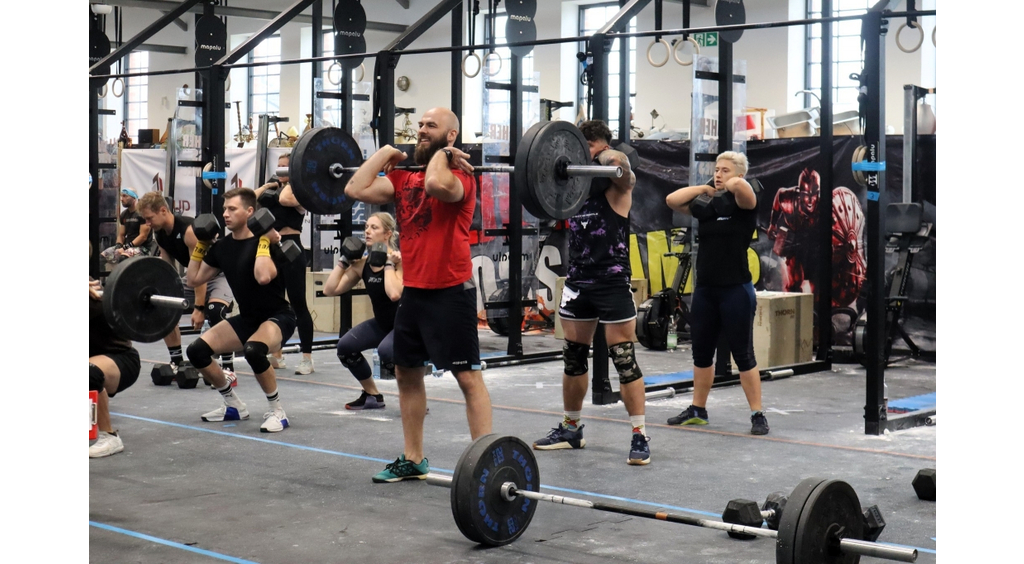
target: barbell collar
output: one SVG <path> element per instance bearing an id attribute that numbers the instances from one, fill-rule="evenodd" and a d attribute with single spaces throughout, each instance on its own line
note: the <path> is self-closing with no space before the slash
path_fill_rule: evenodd
<path id="1" fill-rule="evenodd" d="M 143 299 L 151 305 L 173 309 L 179 309 L 184 310 L 188 308 L 188 299 L 158 295 L 153 295 Z"/>
<path id="2" fill-rule="evenodd" d="M 886 545 L 870 541 L 843 538 L 839 543 L 841 551 L 845 554 L 854 554 L 879 558 L 896 561 L 909 562 L 915 562 L 918 555 L 917 549 L 913 548 L 899 547 Z"/>

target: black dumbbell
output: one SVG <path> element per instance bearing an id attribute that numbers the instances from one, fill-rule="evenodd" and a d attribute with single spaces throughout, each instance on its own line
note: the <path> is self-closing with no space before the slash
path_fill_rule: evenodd
<path id="1" fill-rule="evenodd" d="M 211 213 L 206 213 L 196 217 L 193 223 L 193 232 L 198 241 L 212 242 L 221 231 L 221 227 L 215 215 Z"/>
<path id="2" fill-rule="evenodd" d="M 357 260 L 361 259 L 366 251 L 366 245 L 364 241 L 354 236 L 349 236 L 344 239 L 341 246 L 341 253 L 342 255 L 341 262 L 347 267 Z"/>
<path id="3" fill-rule="evenodd" d="M 175 371 L 169 364 L 155 364 L 151 371 L 151 377 L 154 385 L 161 386 L 167 386 L 175 381 Z"/>
<path id="4" fill-rule="evenodd" d="M 927 501 L 936 501 L 936 470 L 933 468 L 927 468 L 919 471 L 913 480 L 912 485 L 919 499 Z"/>
<path id="5" fill-rule="evenodd" d="M 260 237 L 269 232 L 273 227 L 275 219 L 272 213 L 267 208 L 261 208 L 254 213 L 247 221 L 247 225 L 250 230 L 256 237 Z M 287 241 L 279 242 L 275 245 L 271 245 L 271 251 L 275 262 L 293 262 L 301 256 L 302 251 L 294 241 L 289 240 Z"/>
<path id="6" fill-rule="evenodd" d="M 276 188 L 267 188 L 258 196 L 257 201 L 262 208 L 276 207 L 279 203 L 280 193 L 280 185 Z"/>
<path id="7" fill-rule="evenodd" d="M 728 502 L 727 506 L 722 515 L 722 520 L 727 523 L 736 524 L 751 527 L 761 527 L 763 521 L 763 517 L 760 509 L 755 501 L 740 499 L 735 499 Z M 753 535 L 743 533 L 728 531 L 727 534 L 734 539 L 747 540 L 757 538 Z"/>
<path id="8" fill-rule="evenodd" d="M 369 248 L 368 259 L 367 261 L 370 266 L 377 267 L 381 267 L 385 265 L 387 261 L 387 247 L 385 243 L 380 242 L 372 244 Z"/>
<path id="9" fill-rule="evenodd" d="M 863 515 L 864 527 L 863 532 L 864 536 L 863 540 L 874 542 L 878 539 L 882 531 L 885 527 L 886 523 L 877 505 L 872 505 L 863 509 Z"/>
<path id="10" fill-rule="evenodd" d="M 781 520 L 788 498 L 782 491 L 770 493 L 762 506 L 762 515 L 765 515 L 765 520 L 770 530 L 778 530 Z"/>
<path id="11" fill-rule="evenodd" d="M 180 389 L 195 389 L 201 378 L 201 374 L 195 367 L 188 365 L 183 365 L 179 367 L 175 376 L 175 381 Z"/>

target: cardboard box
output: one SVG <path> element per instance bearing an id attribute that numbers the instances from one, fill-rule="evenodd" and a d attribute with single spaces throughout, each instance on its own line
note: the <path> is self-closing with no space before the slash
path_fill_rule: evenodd
<path id="1" fill-rule="evenodd" d="M 754 351 L 759 369 L 764 369 L 804 362 L 812 361 L 813 337 L 813 295 L 808 293 L 764 292 L 756 292 L 756 309 L 753 328 Z"/>
<path id="2" fill-rule="evenodd" d="M 323 285 L 329 276 L 330 272 L 312 272 L 307 270 L 306 277 L 306 303 L 313 319 L 314 331 L 332 333 L 337 334 L 340 330 L 340 303 L 341 297 L 316 297 L 316 293 L 323 290 Z M 352 322 L 354 326 L 372 317 L 373 313 L 369 297 L 364 294 L 352 296 Z M 363 283 L 359 282 L 355 288 L 363 288 Z"/>
<path id="3" fill-rule="evenodd" d="M 554 335 L 556 339 L 564 339 L 564 333 L 562 329 L 560 318 L 558 314 L 558 310 L 560 306 L 562 293 L 565 281 L 565 277 L 558 277 L 556 281 L 554 309 L 555 313 L 555 326 Z M 631 282 L 634 303 L 637 308 L 649 297 L 648 292 L 648 283 L 646 279 L 632 279 Z M 634 342 L 637 342 L 635 335 L 634 336 Z"/>

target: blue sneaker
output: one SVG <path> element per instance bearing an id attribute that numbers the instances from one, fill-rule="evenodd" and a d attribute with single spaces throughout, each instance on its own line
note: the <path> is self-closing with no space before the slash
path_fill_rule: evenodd
<path id="1" fill-rule="evenodd" d="M 552 429 L 547 436 L 533 443 L 533 448 L 537 450 L 574 449 L 579 449 L 584 447 L 586 443 L 582 436 L 582 430 L 585 425 L 580 425 L 577 430 L 571 431 L 560 424 L 557 427 Z"/>
<path id="2" fill-rule="evenodd" d="M 708 414 L 706 408 L 702 408 L 691 405 L 678 415 L 670 418 L 666 421 L 670 425 L 708 425 Z"/>
<path id="3" fill-rule="evenodd" d="M 417 479 L 421 480 L 426 479 L 429 468 L 429 464 L 426 457 L 418 464 L 414 464 L 405 458 L 403 453 L 394 463 L 390 463 L 386 465 L 385 469 L 372 477 L 373 483 L 387 483 L 396 482 L 409 479 Z"/>
<path id="4" fill-rule="evenodd" d="M 646 465 L 650 463 L 650 451 L 648 443 L 650 438 L 645 436 L 641 433 L 633 433 L 629 455 L 627 461 L 631 465 Z"/>

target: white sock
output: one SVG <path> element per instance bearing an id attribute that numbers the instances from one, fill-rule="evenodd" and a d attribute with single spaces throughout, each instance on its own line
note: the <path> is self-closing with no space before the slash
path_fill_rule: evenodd
<path id="1" fill-rule="evenodd" d="M 642 433 L 646 438 L 645 423 L 645 415 L 640 415 L 636 416 L 630 416 L 630 421 L 634 429 L 638 429 L 640 433 Z"/>
<path id="2" fill-rule="evenodd" d="M 575 427 L 579 428 L 580 421 L 581 417 L 581 411 L 564 411 L 564 421 L 568 426 L 568 422 L 571 421 L 575 422 Z"/>
<path id="3" fill-rule="evenodd" d="M 278 391 L 276 388 L 273 392 L 265 394 L 266 395 L 270 409 L 273 410 L 280 409 L 281 405 L 279 399 Z"/>

